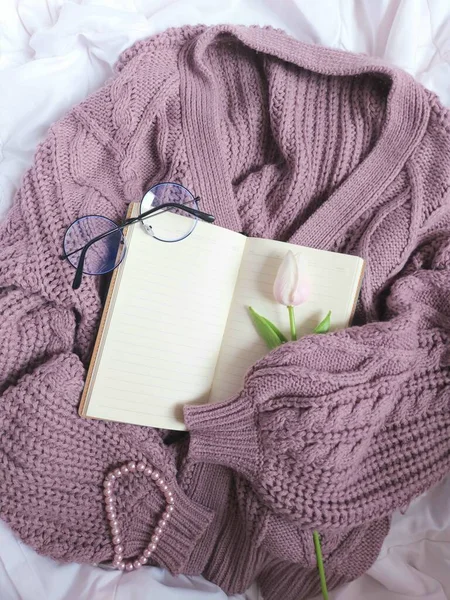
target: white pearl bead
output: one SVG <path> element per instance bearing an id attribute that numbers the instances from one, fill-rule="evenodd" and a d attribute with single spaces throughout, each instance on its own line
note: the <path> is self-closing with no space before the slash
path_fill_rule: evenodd
<path id="1" fill-rule="evenodd" d="M 104 496 L 107 497 L 111 497 L 113 494 L 113 490 L 109 488 L 105 488 L 104 491 Z"/>
<path id="2" fill-rule="evenodd" d="M 166 507 L 166 511 L 170 514 L 174 511 L 174 506 L 172 505 L 170 505 Z"/>
<path id="3" fill-rule="evenodd" d="M 172 496 L 167 498 L 167 503 L 171 505 L 175 504 L 174 503 L 174 499 Z"/>
<path id="4" fill-rule="evenodd" d="M 156 482 L 158 486 L 163 487 L 161 486 L 165 485 L 165 483 L 164 479 L 161 476 L 160 479 Z"/>
<path id="5" fill-rule="evenodd" d="M 148 545 L 148 549 L 151 553 L 155 551 L 156 549 L 156 543 L 151 543 Z"/>
<path id="6" fill-rule="evenodd" d="M 139 569 L 142 565 L 143 564 L 139 561 L 141 560 L 136 560 L 133 562 L 133 566 L 135 569 Z"/>
<path id="7" fill-rule="evenodd" d="M 144 556 L 141 556 L 139 559 L 142 565 L 143 565 L 147 564 L 148 560 L 149 559 Z"/>
<path id="8" fill-rule="evenodd" d="M 117 478 L 121 477 L 122 473 L 120 469 L 121 468 L 116 468 L 113 472 L 115 477 Z"/>
<path id="9" fill-rule="evenodd" d="M 116 478 L 113 472 L 110 472 L 107 476 L 106 480 L 114 482 Z"/>
<path id="10" fill-rule="evenodd" d="M 167 526 L 167 522 L 166 519 L 162 518 L 161 518 L 158 523 L 158 527 L 161 528 L 163 528 Z"/>
<path id="11" fill-rule="evenodd" d="M 147 559 L 150 557 L 152 552 L 147 547 L 143 552 L 143 556 Z"/>
<path id="12" fill-rule="evenodd" d="M 170 512 L 165 511 L 162 515 L 162 520 L 166 521 L 166 523 L 169 518 L 170 518 L 171 514 Z"/>
<path id="13" fill-rule="evenodd" d="M 112 480 L 105 480 L 103 485 L 104 487 L 104 489 L 113 489 L 114 485 L 114 481 Z"/>
<path id="14" fill-rule="evenodd" d="M 169 487 L 165 484 L 160 486 L 162 491 L 164 492 L 168 492 L 169 491 Z"/>
<path id="15" fill-rule="evenodd" d="M 133 564 L 134 563 L 128 562 L 125 565 L 125 570 L 129 572 L 133 570 L 134 569 Z"/>
<path id="16" fill-rule="evenodd" d="M 129 474 L 129 470 L 127 465 L 123 466 L 121 468 L 122 475 L 127 475 Z"/>
<path id="17" fill-rule="evenodd" d="M 155 528 L 154 533 L 155 535 L 160 536 L 162 534 L 162 530 L 159 526 Z"/>
<path id="18" fill-rule="evenodd" d="M 152 480 L 156 481 L 157 480 L 160 478 L 160 473 L 156 470 L 154 470 L 151 476 Z"/>
<path id="19" fill-rule="evenodd" d="M 113 541 L 114 546 L 115 545 L 117 545 L 121 544 L 122 540 L 121 540 L 120 536 L 114 536 L 112 541 Z"/>
<path id="20" fill-rule="evenodd" d="M 121 545 L 116 545 L 114 550 L 116 554 L 122 554 L 124 551 L 124 547 Z"/>
<path id="21" fill-rule="evenodd" d="M 123 560 L 120 564 L 119 566 L 118 564 L 118 568 L 123 571 L 124 570 L 125 570 L 126 565 L 124 561 Z"/>
<path id="22" fill-rule="evenodd" d="M 132 473 L 134 473 L 136 469 L 136 463 L 134 461 L 130 461 L 127 466 L 128 466 L 129 471 Z"/>
<path id="23" fill-rule="evenodd" d="M 138 472 L 142 472 L 144 471 L 146 466 L 145 463 L 139 461 L 136 467 L 136 468 Z"/>
<path id="24" fill-rule="evenodd" d="M 144 474 L 147 476 L 151 476 L 152 472 L 153 474 L 153 469 L 151 467 L 147 466 L 144 470 Z"/>
<path id="25" fill-rule="evenodd" d="M 160 538 L 159 537 L 159 536 L 155 534 L 153 535 L 152 535 L 151 539 L 152 543 L 156 544 L 158 543 Z"/>
<path id="26" fill-rule="evenodd" d="M 116 554 L 115 557 L 114 561 L 117 563 L 121 563 L 123 560 L 123 555 L 121 554 Z"/>
<path id="27" fill-rule="evenodd" d="M 114 506 L 113 503 L 107 503 L 105 507 L 105 511 L 109 514 L 115 512 Z"/>
<path id="28" fill-rule="evenodd" d="M 112 527 L 111 530 L 111 534 L 113 537 L 116 536 L 120 535 L 120 531 L 119 527 Z"/>

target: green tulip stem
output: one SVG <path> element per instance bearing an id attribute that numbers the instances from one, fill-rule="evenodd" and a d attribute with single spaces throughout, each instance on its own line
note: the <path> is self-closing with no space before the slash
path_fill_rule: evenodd
<path id="1" fill-rule="evenodd" d="M 321 589 L 323 600 L 329 600 L 324 567 L 322 553 L 319 533 L 317 531 L 313 531 L 313 537 L 318 568 L 320 581 Z"/>
<path id="2" fill-rule="evenodd" d="M 292 341 L 296 341 L 297 339 L 296 325 L 295 321 L 294 306 L 287 306 L 288 312 L 289 313 L 290 329 L 291 337 Z"/>

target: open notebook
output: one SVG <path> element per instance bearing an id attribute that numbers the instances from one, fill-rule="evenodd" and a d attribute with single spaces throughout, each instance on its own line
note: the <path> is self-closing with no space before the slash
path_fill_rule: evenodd
<path id="1" fill-rule="evenodd" d="M 332 310 L 332 329 L 342 328 L 348 325 L 352 317 L 360 286 L 364 262 L 357 257 L 317 250 L 276 241 L 252 238 L 200 221 L 191 235 L 179 243 L 163 243 L 149 236 L 140 224 L 130 227 L 126 234 L 127 251 L 124 260 L 113 275 L 94 350 L 80 407 L 82 416 L 171 429 L 183 430 L 182 408 L 185 404 L 223 401 L 239 391 L 248 368 L 269 351 L 258 335 L 248 313 L 249 305 L 276 324 L 289 337 L 288 311 L 273 300 L 272 288 L 276 273 L 284 255 L 290 249 L 305 255 L 312 284 L 312 296 L 308 302 L 295 309 L 299 335 L 310 333 L 328 311 Z M 186 217 L 164 212 L 164 227 L 176 229 Z M 139 205 L 133 204 L 131 216 L 138 215 Z"/>

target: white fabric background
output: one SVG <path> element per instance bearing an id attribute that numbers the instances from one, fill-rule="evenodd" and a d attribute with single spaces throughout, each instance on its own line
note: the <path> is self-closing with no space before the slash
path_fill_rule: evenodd
<path id="1" fill-rule="evenodd" d="M 1 0 L 0 15 L 0 216 L 6 213 L 25 169 L 30 165 L 36 144 L 43 138 L 50 124 L 103 83 L 110 75 L 118 55 L 135 41 L 173 26 L 202 23 L 211 24 L 224 22 L 267 25 L 282 28 L 299 39 L 328 46 L 380 56 L 408 71 L 426 86 L 438 93 L 444 103 L 450 107 L 450 5 L 448 0 L 106 0 Z M 38 555 L 14 537 L 6 525 L 0 522 L 0 600 L 132 600 L 136 599 L 179 600 L 226 600 L 226 594 L 201 578 L 173 577 L 161 569 L 147 568 L 130 575 L 79 565 L 62 565 Z M 404 600 L 408 599 L 445 600 L 450 598 L 450 484 L 448 480 L 413 503 L 404 515 L 395 514 L 391 530 L 377 561 L 369 571 L 357 581 L 331 594 L 332 600 Z M 254 588 L 246 597 L 251 600 L 262 600 Z M 236 600 L 245 596 L 231 596 Z"/>

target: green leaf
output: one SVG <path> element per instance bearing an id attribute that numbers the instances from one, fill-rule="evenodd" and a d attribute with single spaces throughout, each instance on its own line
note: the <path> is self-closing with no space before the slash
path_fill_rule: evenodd
<path id="1" fill-rule="evenodd" d="M 314 330 L 314 333 L 327 333 L 329 330 L 331 322 L 331 311 L 329 311 L 325 318 L 318 324 Z"/>
<path id="2" fill-rule="evenodd" d="M 270 321 L 266 318 L 261 315 L 258 315 L 261 320 L 269 327 L 271 328 L 281 341 L 280 343 L 285 343 L 288 341 L 287 339 L 281 331 Z M 249 309 L 253 310 L 250 306 Z"/>
<path id="3" fill-rule="evenodd" d="M 258 333 L 266 343 L 269 349 L 273 349 L 286 342 L 287 340 L 274 324 L 264 317 L 258 314 L 252 307 L 248 307 L 253 323 Z"/>

